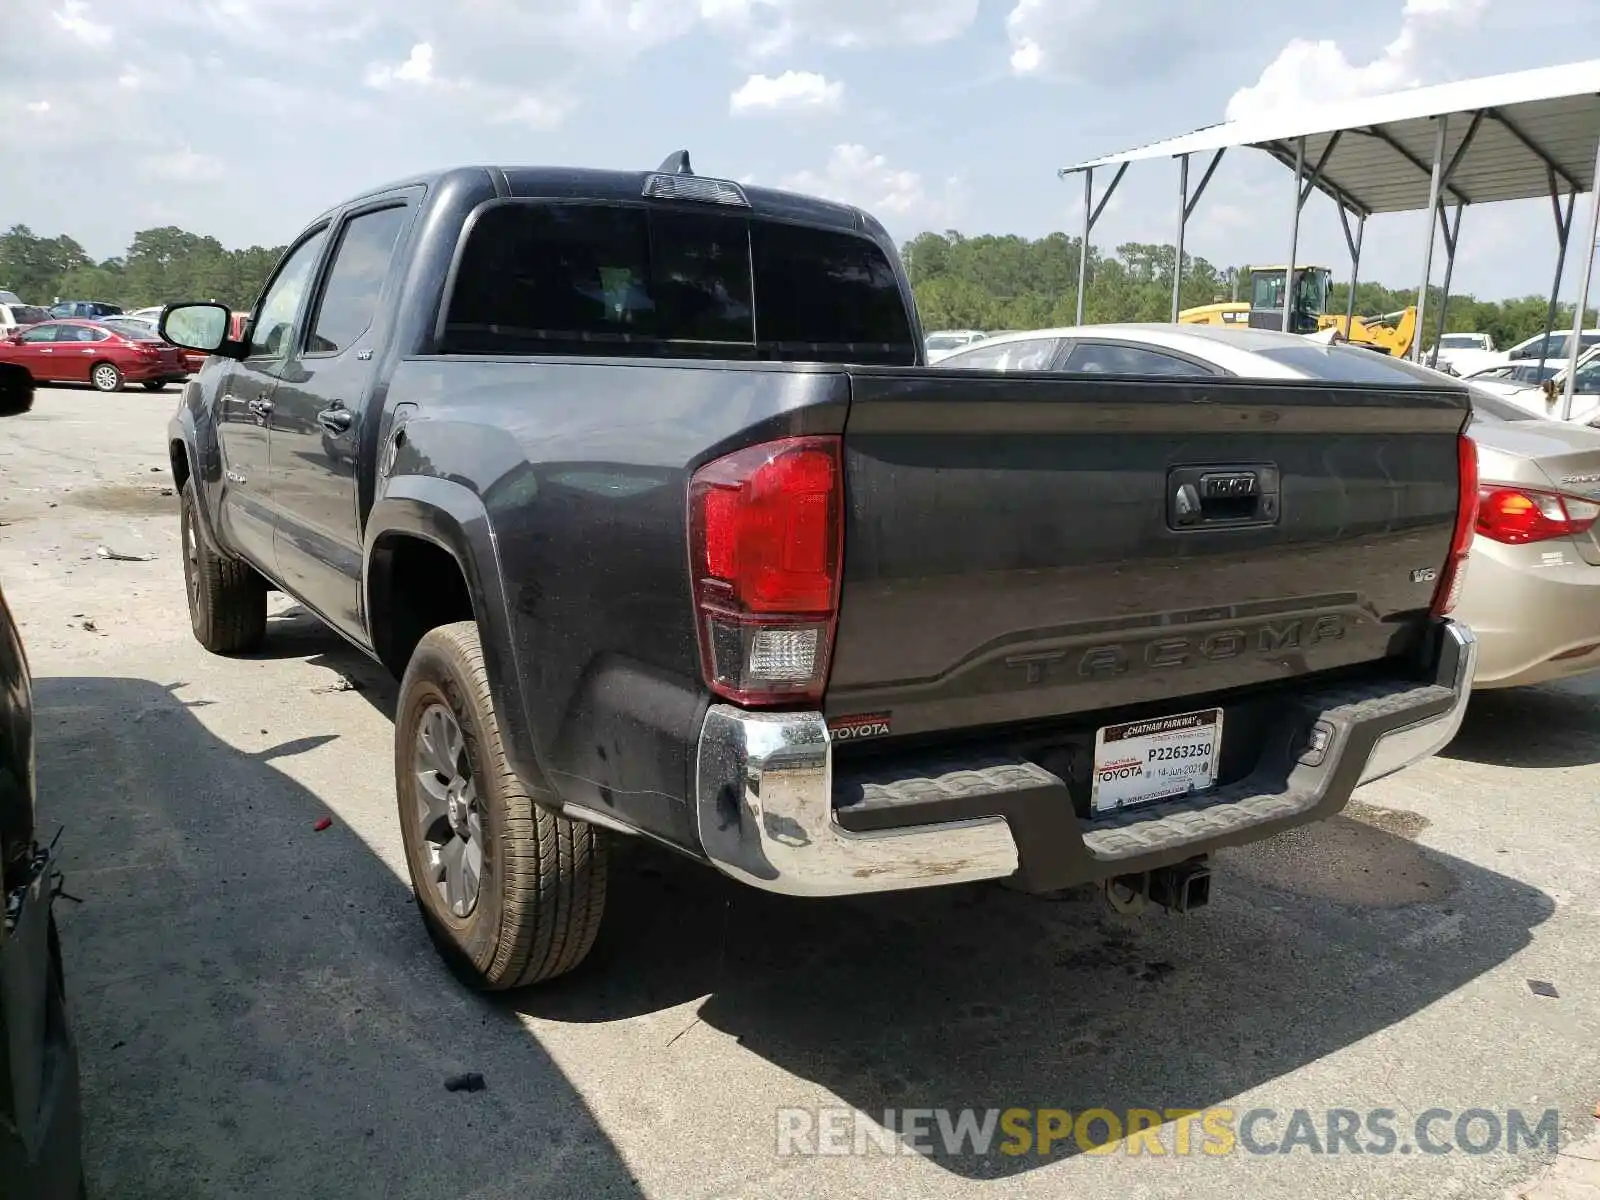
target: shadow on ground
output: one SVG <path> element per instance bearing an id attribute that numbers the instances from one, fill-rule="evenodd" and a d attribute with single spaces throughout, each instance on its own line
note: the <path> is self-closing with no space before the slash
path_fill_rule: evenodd
<path id="1" fill-rule="evenodd" d="M 475 1100 L 438 1091 L 439 1078 L 472 1062 L 497 1062 L 492 1112 L 466 1132 L 477 1171 L 504 1172 L 508 1195 L 562 1194 L 538 1164 L 559 1157 L 563 1179 L 592 1179 L 582 1195 L 627 1194 L 632 1182 L 570 1086 L 515 1022 L 516 1013 L 580 1023 L 617 1021 L 704 998 L 697 1017 L 783 1070 L 819 1084 L 870 1116 L 910 1108 L 1169 1108 L 1213 1105 L 1324 1058 L 1406 1019 L 1513 957 L 1554 909 L 1542 891 L 1417 844 L 1423 817 L 1356 801 L 1341 817 L 1218 857 L 1212 906 L 1189 917 L 1115 915 L 1088 889 L 1047 901 L 984 885 L 842 901 L 797 901 L 741 887 L 696 864 L 631 840 L 618 843 L 607 922 L 589 963 L 557 984 L 484 1002 L 464 994 L 433 959 L 403 884 L 338 826 L 307 847 L 307 813 L 321 806 L 270 764 L 217 743 L 170 698 L 152 744 L 122 747 L 73 805 L 78 853 L 136 856 L 126 880 L 166 894 L 86 905 L 72 943 L 113 945 L 108 961 L 77 969 L 82 987 L 102 989 L 100 1031 L 135 1025 L 115 1053 L 91 1041 L 86 1054 L 100 1096 L 162 1085 L 174 1073 L 204 1072 L 215 1054 L 244 1058 L 208 1088 L 200 1137 L 163 1125 L 159 1162 L 189 1162 L 230 1183 L 252 1170 L 305 1196 L 329 1187 L 316 1163 L 340 1162 L 393 1194 L 445 1194 L 391 1175 L 395 1147 L 420 1139 L 448 1164 L 460 1137 L 441 1124 Z M 147 705 L 149 685 L 109 680 L 45 681 L 44 701 L 58 723 L 43 739 L 58 790 L 83 769 L 118 706 Z M 299 611 L 277 617 L 263 655 L 306 658 L 392 714 L 395 684 L 380 668 Z M 1048 1159 L 952 1154 L 937 1146 L 929 1156 L 957 1176 L 983 1178 L 1027 1172 Z M 119 1129 L 114 1169 L 155 1162 L 153 1148 Z M 344 1119 L 330 1127 L 282 1112 L 322 1094 Z M 159 797 L 172 792 L 210 796 L 197 813 L 168 809 Z M 153 964 L 149 920 L 172 924 Z M 243 1075 L 256 1081 L 235 1101 L 229 1088 Z M 279 982 L 259 997 L 251 981 L 259 975 Z M 155 797 L 144 808 L 129 812 L 127 796 Z"/>
<path id="2" fill-rule="evenodd" d="M 1508 960 L 1554 910 L 1545 894 L 1470 863 L 1420 847 L 1412 840 L 1427 823 L 1416 815 L 1355 802 L 1347 815 L 1219 856 L 1212 907 L 1187 917 L 1116 915 L 1087 888 L 1050 902 L 985 885 L 838 902 L 797 901 L 742 889 L 691 863 L 644 849 L 628 855 L 595 957 L 584 972 L 554 988 L 508 998 L 523 1012 L 562 1021 L 610 1021 L 707 995 L 698 1017 L 784 1070 L 814 1081 L 878 1121 L 885 1110 L 1031 1107 L 1153 1109 L 1215 1105 L 1322 1059 L 1404 1020 Z M 949 1153 L 936 1136 L 928 1156 L 959 1177 L 988 1178 L 1029 1172 L 1049 1158 Z M 1054 1158 L 1080 1149 L 1063 1143 Z"/>
<path id="3" fill-rule="evenodd" d="M 319 834 L 311 828 L 326 807 L 276 765 L 338 737 L 336 731 L 248 754 L 212 736 L 175 691 L 152 682 L 106 678 L 40 678 L 35 685 L 42 816 L 62 824 L 68 890 L 83 903 L 61 905 L 69 1000 L 80 1041 L 91 1196 L 178 1199 L 232 1195 L 284 1197 L 634 1197 L 641 1193 L 606 1136 L 561 1071 L 513 1016 L 462 988 L 440 964 L 421 930 L 408 887 L 342 822 Z M 447 1093 L 445 1078 L 472 1069 L 488 1075 L 488 1091 Z"/>
<path id="4" fill-rule="evenodd" d="M 1600 728 L 1600 692 L 1595 681 L 1580 680 L 1562 684 L 1474 692 L 1459 735 L 1443 753 L 1443 757 L 1498 766 L 1552 768 L 1589 765 L 1600 761 L 1600 741 L 1595 731 Z"/>

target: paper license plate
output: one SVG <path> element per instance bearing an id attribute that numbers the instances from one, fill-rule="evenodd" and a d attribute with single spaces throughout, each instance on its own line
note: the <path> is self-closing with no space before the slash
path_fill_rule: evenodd
<path id="1" fill-rule="evenodd" d="M 1097 732 L 1091 794 L 1091 812 L 1097 814 L 1213 787 L 1215 783 L 1224 715 L 1219 707 L 1185 714 L 1103 727 Z"/>

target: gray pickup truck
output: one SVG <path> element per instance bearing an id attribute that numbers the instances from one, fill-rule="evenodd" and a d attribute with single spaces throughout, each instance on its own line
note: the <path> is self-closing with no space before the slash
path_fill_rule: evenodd
<path id="1" fill-rule="evenodd" d="M 817 897 L 1000 879 L 1033 893 L 1102 882 L 1115 902 L 1188 910 L 1207 900 L 1209 852 L 1339 812 L 1357 786 L 1435 752 L 1454 735 L 1468 696 L 1476 642 L 1448 613 L 1459 583 L 1477 495 L 1467 393 L 1456 388 L 1009 374 L 928 368 L 913 299 L 891 239 L 857 208 L 695 175 L 681 154 L 653 172 L 470 167 L 385 186 L 322 214 L 292 242 L 236 342 L 219 305 L 169 305 L 163 335 L 212 356 L 186 387 L 169 434 L 194 635 L 216 653 L 248 652 L 264 637 L 267 591 L 285 591 L 401 679 L 393 750 L 400 825 L 420 910 L 436 942 L 485 988 L 521 986 L 570 971 L 591 948 L 605 903 L 609 838 L 649 837 L 759 889 Z"/>

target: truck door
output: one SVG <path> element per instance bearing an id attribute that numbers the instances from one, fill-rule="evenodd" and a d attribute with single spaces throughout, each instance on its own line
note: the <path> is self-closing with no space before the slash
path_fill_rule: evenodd
<path id="1" fill-rule="evenodd" d="M 362 434 L 371 415 L 368 403 L 386 335 L 396 249 L 413 212 L 408 195 L 391 196 L 345 215 L 336 235 L 334 249 L 307 322 L 307 334 L 293 369 L 285 374 L 274 392 L 271 466 L 273 505 L 277 519 L 275 555 L 283 581 L 304 603 L 351 636 L 363 636 L 360 597 L 362 543 L 358 517 L 357 474 Z"/>
<path id="2" fill-rule="evenodd" d="M 226 541 L 270 576 L 278 578 L 273 549 L 274 514 L 269 469 L 269 441 L 274 425 L 274 393 L 292 359 L 312 281 L 327 242 L 327 225 L 308 233 L 285 258 L 265 293 L 248 332 L 247 357 L 231 365 L 218 384 L 219 392 L 215 409 L 223 470 L 220 515 Z"/>

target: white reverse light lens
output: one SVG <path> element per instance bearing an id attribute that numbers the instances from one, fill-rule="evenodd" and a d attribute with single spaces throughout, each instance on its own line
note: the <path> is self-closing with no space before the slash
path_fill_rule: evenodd
<path id="1" fill-rule="evenodd" d="M 772 681 L 805 681 L 811 678 L 815 669 L 818 645 L 818 630 L 814 628 L 762 628 L 755 633 L 750 645 L 748 673 L 751 677 Z"/>

